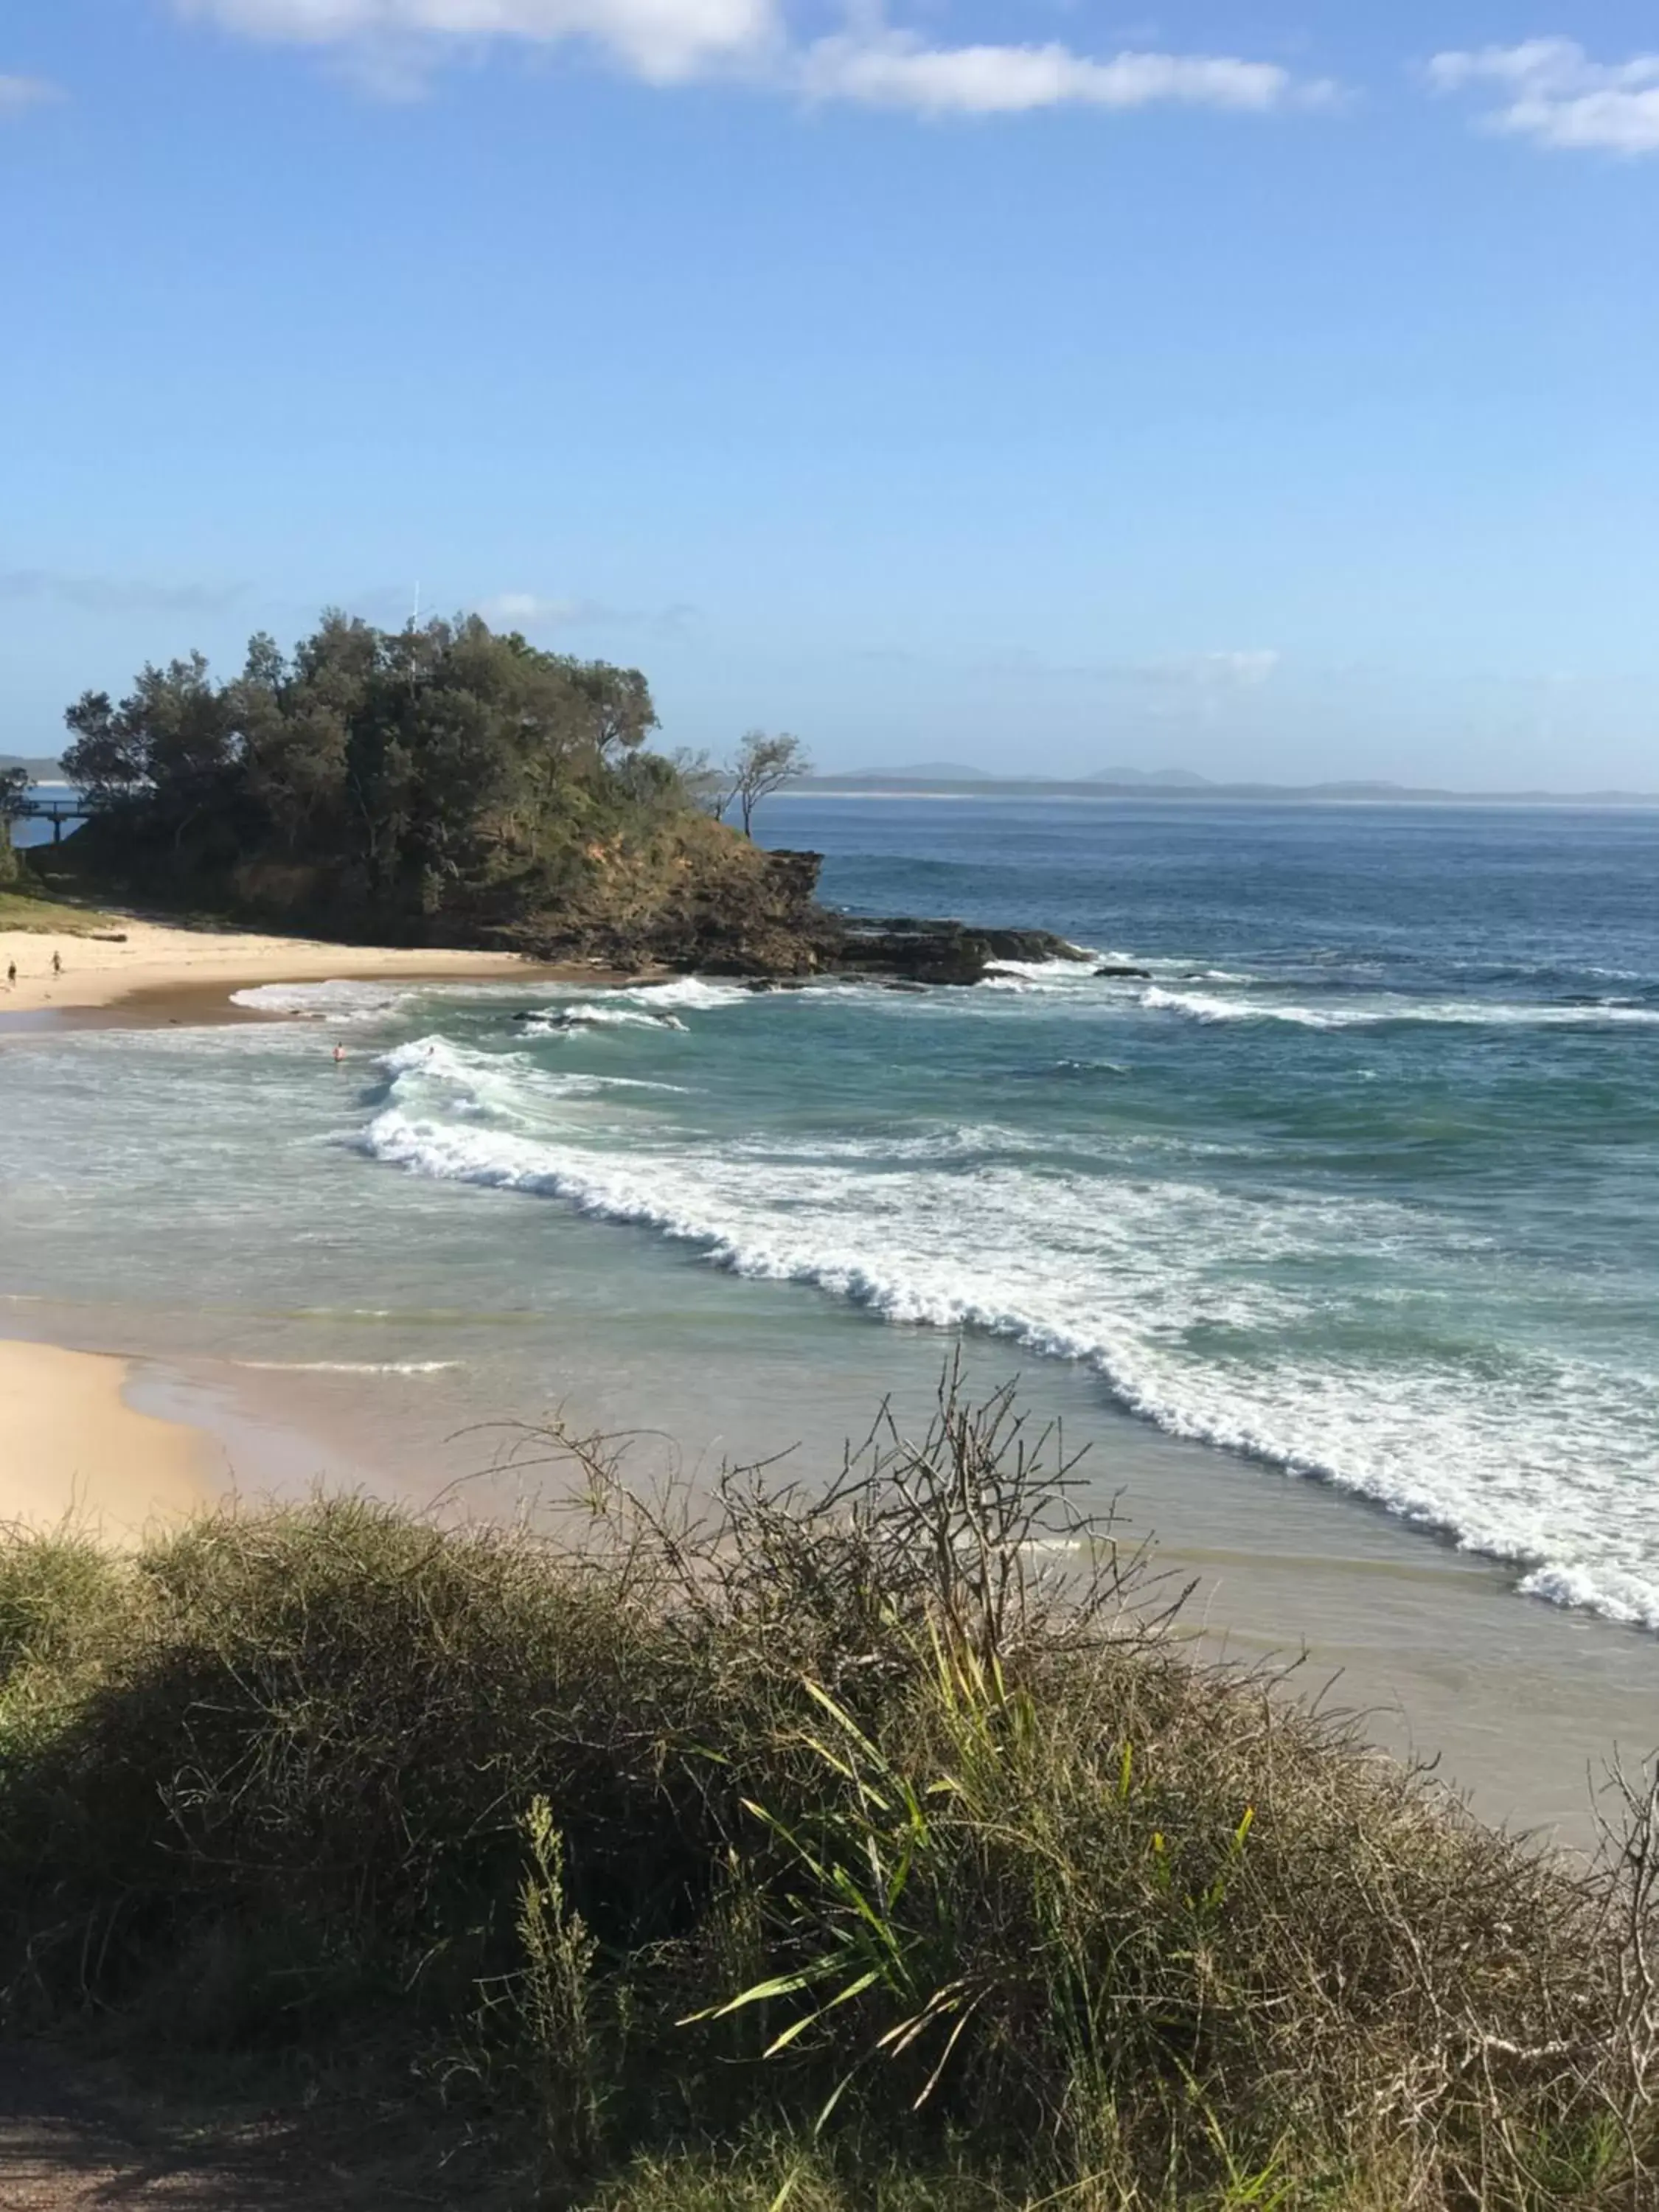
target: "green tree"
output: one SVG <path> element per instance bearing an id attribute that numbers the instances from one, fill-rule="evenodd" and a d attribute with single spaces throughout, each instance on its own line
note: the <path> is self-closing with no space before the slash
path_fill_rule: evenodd
<path id="1" fill-rule="evenodd" d="M 15 879 L 16 866 L 12 841 L 14 823 L 20 818 L 28 787 L 28 772 L 20 766 L 0 769 L 0 884 Z"/>
<path id="2" fill-rule="evenodd" d="M 62 765 L 66 778 L 97 803 L 129 799 L 146 783 L 147 771 L 141 733 L 123 709 L 117 711 L 107 692 L 87 691 L 65 712 L 64 720 L 74 738 L 63 755 Z"/>
<path id="3" fill-rule="evenodd" d="M 328 909 L 392 926 L 451 913 L 477 919 L 552 899 L 628 834 L 691 808 L 696 802 L 674 764 L 645 749 L 658 717 L 641 672 L 542 652 L 516 633 L 497 634 L 475 615 L 386 631 L 331 609 L 289 655 L 264 633 L 251 640 L 240 674 L 216 685 L 200 654 L 143 670 L 125 698 L 89 692 L 67 711 L 72 738 L 64 768 L 99 799 L 100 830 L 131 859 L 166 853 L 172 870 L 210 879 L 284 880 L 296 896 L 308 883 Z"/>

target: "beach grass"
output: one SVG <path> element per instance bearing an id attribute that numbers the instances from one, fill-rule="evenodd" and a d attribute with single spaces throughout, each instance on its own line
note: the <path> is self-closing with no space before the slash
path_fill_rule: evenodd
<path id="1" fill-rule="evenodd" d="M 0 887 L 0 931 L 20 931 L 33 933 L 51 933 L 82 936 L 115 930 L 119 925 L 112 917 L 94 908 L 64 902 L 15 887 Z"/>
<path id="2" fill-rule="evenodd" d="M 83 2033 L 188 2070 L 225 2051 L 289 2081 L 367 2068 L 458 2142 L 502 2202 L 611 2212 L 1216 2211 L 1248 2206 L 1376 2212 L 1640 2207 L 1659 2163 L 1659 1854 L 1652 1795 L 1623 1787 L 1601 1862 L 1588 1868 L 1484 1827 L 1435 1787 L 1261 1679 L 1200 1665 L 1166 1634 L 1173 1593 L 1103 1525 L 1079 1515 L 1060 1440 L 1033 1431 L 1008 1395 L 971 1406 L 948 1380 L 932 1426 L 911 1438 L 886 1419 L 820 1494 L 738 1471 L 702 1510 L 683 1494 L 640 1498 L 601 1439 L 526 1440 L 573 1471 L 571 1511 L 554 1527 L 443 1527 L 355 1497 L 214 1516 L 118 1560 L 69 1533 L 0 1542 L 0 1987 L 9 2033 Z"/>

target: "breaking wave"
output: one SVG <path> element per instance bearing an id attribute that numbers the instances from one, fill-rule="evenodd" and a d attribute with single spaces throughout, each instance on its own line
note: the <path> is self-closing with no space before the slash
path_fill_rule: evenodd
<path id="1" fill-rule="evenodd" d="M 1629 1024 L 1659 1026 L 1659 1009 L 1616 1001 L 1508 1003 L 1478 1000 L 1413 1000 L 1376 994 L 1361 1004 L 1322 1006 L 1265 999 L 1226 998 L 1152 984 L 1140 994 L 1139 1004 L 1148 1010 L 1176 1012 L 1202 1023 L 1273 1021 L 1314 1030 L 1329 1030 L 1415 1024 L 1466 1026 L 1573 1027 Z"/>
<path id="2" fill-rule="evenodd" d="M 1367 1359 L 1339 1349 L 1419 1279 L 1431 1300 L 1491 1265 L 1487 1242 L 1395 1202 L 1352 1195 L 1231 1194 L 1174 1173 L 1102 1177 L 1032 1158 L 1029 1136 L 990 1127 L 789 1140 L 759 1131 L 738 1143 L 635 1130 L 644 1143 L 610 1149 L 586 1129 L 529 1128 L 501 1092 L 468 1088 L 468 1060 L 431 1039 L 386 1057 L 410 1076 L 444 1070 L 452 1090 L 441 1100 L 397 1090 L 354 1139 L 371 1158 L 420 1176 L 549 1199 L 697 1248 L 710 1263 L 750 1277 L 809 1285 L 896 1322 L 987 1330 L 1038 1352 L 1091 1364 L 1122 1404 L 1165 1430 L 1343 1486 L 1518 1569 L 1530 1594 L 1659 1630 L 1659 1549 L 1638 1484 L 1621 1481 L 1636 1438 L 1659 1432 L 1659 1382 L 1586 1358 L 1537 1348 L 1495 1358 L 1476 1349 L 1454 1378 L 1438 1352 Z M 1387 1279 L 1334 1289 L 1356 1250 L 1389 1255 Z"/>

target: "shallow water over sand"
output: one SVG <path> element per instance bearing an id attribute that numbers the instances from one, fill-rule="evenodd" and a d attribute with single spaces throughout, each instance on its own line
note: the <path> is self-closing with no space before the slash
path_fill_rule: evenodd
<path id="1" fill-rule="evenodd" d="M 1054 926 L 1148 975 L 1012 967 L 980 990 L 914 994 L 838 986 L 757 996 L 721 983 L 626 992 L 550 986 L 326 987 L 256 995 L 307 1018 L 216 1030 L 113 1031 L 18 1040 L 3 1065 L 11 1137 L 0 1189 L 0 1327 L 182 1359 L 181 1395 L 231 1426 L 250 1480 L 362 1478 L 425 1495 L 487 1465 L 503 1439 L 455 1431 L 567 1401 L 581 1423 L 668 1431 L 696 1466 L 786 1449 L 826 1466 L 887 1392 L 919 1420 L 945 1352 L 959 1336 L 986 1385 L 1017 1373 L 1033 1407 L 1062 1414 L 1099 1490 L 1205 1580 L 1194 1607 L 1247 1656 L 1312 1645 L 1309 1672 L 1346 1667 L 1339 1702 L 1404 1705 L 1407 1729 L 1494 1812 L 1582 1826 L 1587 1761 L 1659 1739 L 1659 1641 L 1639 1625 L 1659 1617 L 1659 1359 L 1650 1319 L 1659 1281 L 1659 932 L 1654 817 L 1203 814 L 1190 810 L 836 807 L 778 806 L 774 840 L 829 848 L 826 890 L 867 910 L 941 909 Z M 517 1486 L 500 1477 L 462 1492 L 498 1507 Z"/>

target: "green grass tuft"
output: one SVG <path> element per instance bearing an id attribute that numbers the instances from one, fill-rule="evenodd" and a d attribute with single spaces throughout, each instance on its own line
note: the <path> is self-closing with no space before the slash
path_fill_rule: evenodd
<path id="1" fill-rule="evenodd" d="M 948 1389 L 925 1436 L 884 1426 L 818 1497 L 733 1474 L 706 1510 L 632 1498 L 603 1445 L 554 1438 L 582 1474 L 583 1508 L 558 1532 L 437 1527 L 355 1498 L 210 1519 L 118 1562 L 66 1535 L 0 1544 L 0 1991 L 14 2032 L 84 2023 L 192 2066 L 210 2048 L 316 2069 L 325 2053 L 424 2088 L 526 2202 L 600 2212 L 940 2211 L 1274 2212 L 1635 2212 L 1659 2158 L 1655 1800 L 1635 1790 L 1601 1864 L 1588 1871 L 1482 1827 L 1431 1787 L 1258 1680 L 1199 1667 L 1174 1644 L 1157 1583 L 1071 1506 L 1068 1463 L 1002 1396 L 975 1408 Z"/>

